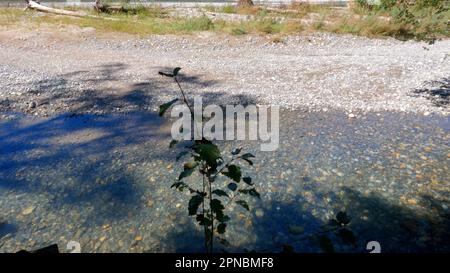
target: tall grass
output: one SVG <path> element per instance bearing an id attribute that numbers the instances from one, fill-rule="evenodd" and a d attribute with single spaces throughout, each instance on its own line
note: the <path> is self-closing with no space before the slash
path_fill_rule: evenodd
<path id="1" fill-rule="evenodd" d="M 371 5 L 365 0 L 358 0 L 358 5 L 353 8 L 353 12 L 364 15 L 375 16 L 388 16 L 391 20 L 387 23 L 378 23 L 375 25 L 386 30 L 382 32 L 382 34 L 407 39 L 413 38 L 416 39 L 433 41 L 437 38 L 450 36 L 450 6 L 448 1 L 444 0 L 415 0 L 415 2 L 391 0 L 381 0 L 379 5 Z"/>

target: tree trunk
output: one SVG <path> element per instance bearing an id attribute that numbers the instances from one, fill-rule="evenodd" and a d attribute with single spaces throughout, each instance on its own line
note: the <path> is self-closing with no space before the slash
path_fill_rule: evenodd
<path id="1" fill-rule="evenodd" d="M 254 6 L 254 4 L 252 0 L 238 0 L 238 2 L 237 6 L 240 7 L 245 7 Z"/>
<path id="2" fill-rule="evenodd" d="M 94 7 L 95 10 L 100 11 L 103 5 L 102 6 L 101 0 L 95 0 Z"/>

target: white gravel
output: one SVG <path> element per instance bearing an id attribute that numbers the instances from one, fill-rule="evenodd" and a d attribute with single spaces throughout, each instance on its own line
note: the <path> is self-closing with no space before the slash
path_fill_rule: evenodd
<path id="1" fill-rule="evenodd" d="M 397 111 L 428 114 L 432 113 L 449 115 L 448 103 L 435 104 L 430 93 L 425 92 L 418 95 L 413 91 L 437 85 L 433 81 L 448 81 L 450 74 L 450 39 L 439 41 L 432 45 L 412 41 L 404 42 L 392 39 L 374 39 L 345 35 L 319 34 L 286 37 L 281 43 L 273 43 L 270 37 L 256 36 L 233 37 L 205 32 L 190 36 L 152 36 L 140 38 L 124 35 L 105 36 L 99 37 L 92 28 L 65 28 L 30 30 L 0 30 L 0 111 L 23 111 L 43 115 L 73 111 L 90 112 L 127 111 L 154 108 L 153 102 L 160 102 L 175 94 L 175 85 L 156 74 L 159 70 L 182 66 L 188 92 L 205 95 L 206 99 L 222 104 L 248 101 L 264 104 L 277 104 L 287 108 L 301 108 L 313 111 L 342 110 L 348 112 Z M 37 103 L 37 107 L 28 107 L 33 101 Z"/>

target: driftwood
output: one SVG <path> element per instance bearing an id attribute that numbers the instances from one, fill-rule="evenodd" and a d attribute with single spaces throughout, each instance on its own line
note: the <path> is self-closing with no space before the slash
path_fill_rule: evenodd
<path id="1" fill-rule="evenodd" d="M 43 12 L 56 14 L 63 15 L 79 17 L 87 17 L 87 14 L 81 12 L 71 11 L 53 8 L 44 6 L 32 0 L 27 0 L 28 4 L 27 8 L 32 9 Z"/>
<path id="2" fill-rule="evenodd" d="M 63 15 L 77 17 L 100 19 L 116 21 L 119 19 L 115 18 L 112 18 L 96 16 L 89 15 L 83 12 L 71 11 L 60 9 L 53 8 L 44 6 L 33 0 L 27 0 L 28 6 L 27 4 L 27 8 L 36 10 L 42 12 L 55 14 L 59 15 Z"/>

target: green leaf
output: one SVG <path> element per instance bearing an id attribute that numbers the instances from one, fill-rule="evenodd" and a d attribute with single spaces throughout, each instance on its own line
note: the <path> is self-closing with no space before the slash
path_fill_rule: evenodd
<path id="1" fill-rule="evenodd" d="M 217 219 L 218 221 L 224 223 L 222 222 L 226 222 L 230 220 L 230 217 L 227 215 L 220 215 L 220 217 L 217 217 Z"/>
<path id="2" fill-rule="evenodd" d="M 249 189 L 241 189 L 238 191 L 244 194 L 247 194 L 255 197 L 260 198 L 260 194 L 253 188 Z"/>
<path id="3" fill-rule="evenodd" d="M 252 178 L 250 177 L 243 177 L 242 180 L 247 184 L 251 186 L 253 185 L 252 180 Z"/>
<path id="4" fill-rule="evenodd" d="M 256 191 L 257 190 L 253 188 L 249 190 L 249 195 L 256 197 L 260 199 L 260 194 Z"/>
<path id="5" fill-rule="evenodd" d="M 177 68 L 174 68 L 173 72 L 173 76 L 177 76 L 178 72 L 182 69 L 179 67 L 175 67 Z"/>
<path id="6" fill-rule="evenodd" d="M 228 188 L 232 191 L 236 191 L 237 187 L 237 184 L 233 182 L 232 182 L 228 184 Z"/>
<path id="7" fill-rule="evenodd" d="M 213 199 L 211 202 L 211 210 L 215 213 L 217 218 L 219 219 L 224 217 L 223 210 L 224 210 L 224 206 L 222 205 L 221 201 L 217 199 Z"/>
<path id="8" fill-rule="evenodd" d="M 219 196 L 225 196 L 229 197 L 227 193 L 225 191 L 218 189 L 217 189 L 213 191 L 212 190 L 212 194 L 215 194 Z"/>
<path id="9" fill-rule="evenodd" d="M 216 212 L 218 210 L 223 210 L 224 208 L 224 207 L 221 202 L 220 200 L 216 199 L 212 199 L 211 202 L 211 210 L 212 208 L 213 212 Z"/>
<path id="10" fill-rule="evenodd" d="M 252 158 L 256 157 L 252 154 L 250 153 L 246 153 L 244 154 L 240 157 L 240 158 L 244 160 L 250 165 L 252 166 L 253 165 L 253 161 L 248 158 Z"/>
<path id="11" fill-rule="evenodd" d="M 168 109 L 176 102 L 178 101 L 178 98 L 163 104 L 159 106 L 159 116 L 163 116 L 164 114 L 167 110 Z"/>
<path id="12" fill-rule="evenodd" d="M 351 245 L 355 246 L 357 241 L 355 236 L 353 232 L 350 230 L 346 228 L 341 228 L 337 233 L 337 234 L 345 244 Z"/>
<path id="13" fill-rule="evenodd" d="M 336 219 L 340 224 L 345 225 L 349 224 L 350 222 L 350 217 L 348 217 L 348 215 L 344 212 L 341 211 L 337 213 L 336 218 Z"/>
<path id="14" fill-rule="evenodd" d="M 327 236 L 323 235 L 319 237 L 319 245 L 322 250 L 326 253 L 333 253 L 335 252 L 334 247 L 331 240 L 330 240 Z"/>
<path id="15" fill-rule="evenodd" d="M 241 171 L 240 167 L 235 165 L 229 165 L 227 168 L 228 171 L 221 173 L 224 174 L 226 176 L 239 183 L 241 179 L 242 174 Z"/>
<path id="16" fill-rule="evenodd" d="M 217 160 L 222 157 L 220 157 L 220 151 L 216 145 L 212 143 L 203 143 L 199 144 L 195 144 L 193 147 L 194 151 L 199 155 L 201 160 L 205 161 L 210 167 L 215 168 L 217 165 Z"/>
<path id="17" fill-rule="evenodd" d="M 252 154 L 250 153 L 246 153 L 241 156 L 242 159 L 254 158 L 256 157 Z"/>
<path id="18" fill-rule="evenodd" d="M 253 166 L 254 163 L 252 163 L 254 162 L 248 159 L 242 159 L 245 161 L 251 166 Z"/>
<path id="19" fill-rule="evenodd" d="M 182 179 L 191 175 L 195 169 L 184 169 L 180 174 L 178 180 L 182 180 Z"/>
<path id="20" fill-rule="evenodd" d="M 163 76 L 170 77 L 174 77 L 174 75 L 169 73 L 164 73 L 166 72 L 159 71 L 158 74 Z"/>
<path id="21" fill-rule="evenodd" d="M 197 214 L 196 219 L 198 221 L 199 225 L 205 226 L 209 226 L 211 223 L 210 219 L 206 217 L 205 218 L 203 214 Z"/>
<path id="22" fill-rule="evenodd" d="M 172 140 L 169 145 L 169 148 L 173 148 L 178 142 L 178 140 Z"/>
<path id="23" fill-rule="evenodd" d="M 186 183 L 182 182 L 177 182 L 173 184 L 172 183 L 171 188 L 175 188 L 179 190 L 179 191 L 183 191 L 186 188 L 188 188 L 188 185 Z"/>
<path id="24" fill-rule="evenodd" d="M 242 151 L 242 147 L 241 147 L 234 149 L 231 153 L 232 155 L 236 155 L 240 153 Z"/>
<path id="25" fill-rule="evenodd" d="M 196 215 L 199 207 L 202 203 L 203 201 L 203 197 L 200 195 L 197 194 L 192 196 L 188 204 L 188 207 L 189 215 Z"/>
<path id="26" fill-rule="evenodd" d="M 337 220 L 333 219 L 332 218 L 329 222 L 329 225 L 333 227 L 337 227 L 341 225 L 340 224 Z"/>
<path id="27" fill-rule="evenodd" d="M 217 231 L 220 235 L 221 234 L 225 233 L 227 224 L 225 223 L 220 223 L 217 227 Z"/>
<path id="28" fill-rule="evenodd" d="M 250 209 L 246 201 L 242 200 L 239 200 L 235 201 L 235 202 L 244 208 L 248 211 L 250 210 Z"/>

